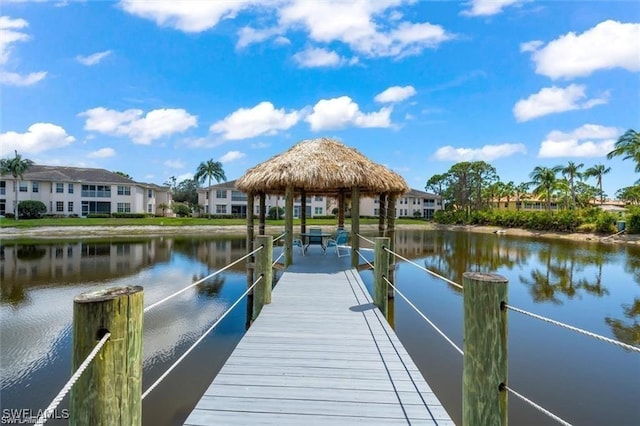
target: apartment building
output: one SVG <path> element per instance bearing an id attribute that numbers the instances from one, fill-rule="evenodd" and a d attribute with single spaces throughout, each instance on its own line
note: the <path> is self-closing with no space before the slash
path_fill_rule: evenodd
<path id="1" fill-rule="evenodd" d="M 433 217 L 435 211 L 443 209 L 441 196 L 414 189 L 396 198 L 395 218 L 406 217 L 419 217 L 429 219 Z M 379 197 L 364 197 L 360 198 L 360 216 L 379 216 Z M 336 199 L 332 199 L 329 212 L 338 208 L 338 203 Z"/>
<path id="2" fill-rule="evenodd" d="M 223 215 L 235 215 L 239 217 L 247 217 L 247 195 L 235 189 L 235 180 L 234 180 L 213 185 L 207 188 L 198 189 L 198 204 L 204 207 L 204 214 Z M 306 217 L 310 217 L 331 214 L 327 212 L 327 196 L 308 196 L 306 199 Z M 273 207 L 285 208 L 285 197 L 281 195 L 266 195 L 265 205 L 268 212 Z M 301 209 L 301 200 L 298 196 L 294 201 L 294 218 L 300 217 Z M 255 197 L 254 203 L 255 215 L 259 215 L 259 198 Z"/>
<path id="3" fill-rule="evenodd" d="M 23 180 L 16 180 L 10 175 L 0 176 L 0 214 L 13 213 L 15 201 L 15 189 L 18 185 L 18 201 L 33 200 L 44 202 L 48 214 L 87 216 L 89 214 L 136 213 L 162 214 L 161 205 L 171 205 L 170 188 L 146 183 L 136 182 L 104 169 L 32 165 L 23 176 Z"/>

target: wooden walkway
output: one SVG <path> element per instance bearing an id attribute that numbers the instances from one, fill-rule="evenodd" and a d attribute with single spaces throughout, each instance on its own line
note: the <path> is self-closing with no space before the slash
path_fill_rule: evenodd
<path id="1" fill-rule="evenodd" d="M 282 276 L 274 290 L 271 304 L 265 306 L 186 421 L 185 425 L 245 425 L 249 424 L 300 425 L 365 423 L 369 425 L 454 425 L 452 421 L 380 312 L 373 304 L 356 270 L 344 268 L 322 273 L 301 272 L 311 268 L 293 264 Z M 317 253 L 304 261 L 337 262 L 336 257 L 328 254 L 320 259 Z"/>

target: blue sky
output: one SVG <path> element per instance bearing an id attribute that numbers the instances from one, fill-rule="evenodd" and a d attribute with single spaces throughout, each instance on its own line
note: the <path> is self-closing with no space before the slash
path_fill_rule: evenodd
<path id="1" fill-rule="evenodd" d="M 190 178 L 199 163 L 207 159 L 222 160 L 228 179 L 238 178 L 249 168 L 289 148 L 300 140 L 325 136 L 336 138 L 403 175 L 411 187 L 423 189 L 427 179 L 461 160 L 485 160 L 494 165 L 503 181 L 525 182 L 534 166 L 552 166 L 574 161 L 590 166 L 601 162 L 613 169 L 603 180 L 608 195 L 638 179 L 633 162 L 605 159 L 617 137 L 630 128 L 640 129 L 640 7 L 637 2 L 480 0 L 466 2 L 293 0 L 251 1 L 2 1 L 0 24 L 1 157 L 7 157 L 15 150 L 40 164 L 97 167 L 126 172 L 136 180 L 162 184 L 169 177 Z"/>

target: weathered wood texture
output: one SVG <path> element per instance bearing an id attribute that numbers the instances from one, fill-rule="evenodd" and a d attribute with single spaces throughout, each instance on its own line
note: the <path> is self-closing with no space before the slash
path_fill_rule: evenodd
<path id="1" fill-rule="evenodd" d="M 265 304 L 271 303 L 272 277 L 273 237 L 271 236 L 257 236 L 255 243 L 256 248 L 262 245 L 264 248 L 256 254 L 256 280 L 261 274 L 263 277 L 254 288 L 253 309 L 252 313 L 253 319 L 257 318 Z"/>
<path id="2" fill-rule="evenodd" d="M 483 425 L 507 425 L 507 392 L 499 390 L 501 383 L 507 384 L 507 319 L 506 310 L 501 308 L 501 302 L 507 302 L 507 279 L 499 275 L 474 272 L 463 273 L 464 299 L 464 327 L 463 396 L 463 424 L 468 426 Z"/>
<path id="3" fill-rule="evenodd" d="M 379 207 L 378 228 L 378 237 L 385 237 L 385 228 L 386 212 L 387 194 L 382 192 L 379 196 L 379 204 L 378 202 Z"/>
<path id="4" fill-rule="evenodd" d="M 375 238 L 374 261 L 374 298 L 376 306 L 379 308 L 385 318 L 388 318 L 388 285 L 384 278 L 388 278 L 389 268 L 389 253 L 384 248 L 389 246 L 389 238 L 385 237 Z"/>
<path id="5" fill-rule="evenodd" d="M 293 262 L 293 209 L 294 193 L 292 187 L 287 187 L 285 194 L 285 233 L 286 231 L 285 240 L 285 266 L 290 266 Z"/>
<path id="6" fill-rule="evenodd" d="M 111 333 L 110 338 L 71 390 L 70 401 L 70 425 L 140 425 L 142 416 L 142 339 L 143 317 L 143 290 L 141 286 L 112 288 L 82 294 L 74 298 L 72 365 L 72 371 L 76 370 L 107 331 Z"/>
<path id="7" fill-rule="evenodd" d="M 357 252 L 359 249 L 360 244 L 359 229 L 359 221 L 360 211 L 359 207 L 360 203 L 360 194 L 359 187 L 355 186 L 352 187 L 351 198 L 351 243 L 352 247 L 351 252 L 351 265 L 354 269 L 359 264 L 360 258 Z"/>
<path id="8" fill-rule="evenodd" d="M 396 336 L 372 301 L 357 272 L 349 269 L 328 273 L 308 273 L 298 264 L 283 274 L 274 290 L 272 304 L 264 306 L 261 314 L 243 338 L 185 423 L 189 425 L 235 424 L 310 425 L 347 425 L 363 423 L 375 425 L 449 425 L 453 423 Z M 317 256 L 323 262 L 327 256 Z"/>
<path id="9" fill-rule="evenodd" d="M 260 193 L 259 196 L 259 235 L 265 235 L 266 219 L 266 193 Z M 248 211 L 247 214 L 254 214 Z"/>

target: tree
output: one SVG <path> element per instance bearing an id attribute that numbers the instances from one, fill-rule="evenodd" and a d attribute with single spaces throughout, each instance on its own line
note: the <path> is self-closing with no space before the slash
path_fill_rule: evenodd
<path id="1" fill-rule="evenodd" d="M 585 177 L 595 177 L 597 186 L 598 184 L 601 205 L 603 204 L 605 195 L 602 188 L 602 177 L 611 171 L 611 167 L 606 167 L 602 164 L 596 164 L 590 168 L 585 171 Z"/>
<path id="2" fill-rule="evenodd" d="M 166 203 L 162 203 L 157 206 L 162 210 L 162 215 L 165 216 L 165 210 L 169 208 L 169 205 Z"/>
<path id="3" fill-rule="evenodd" d="M 551 196 L 556 186 L 557 180 L 556 176 L 562 168 L 561 166 L 557 166 L 550 168 L 546 167 L 536 166 L 530 175 L 531 180 L 530 185 L 536 185 L 532 192 L 537 196 L 544 196 L 546 199 L 546 210 L 550 212 L 551 206 Z"/>
<path id="4" fill-rule="evenodd" d="M 208 187 L 212 186 L 211 185 L 211 180 L 215 179 L 218 183 L 222 181 L 226 181 L 226 177 L 223 168 L 222 163 L 217 161 L 213 161 L 213 159 L 210 159 L 205 162 L 200 163 L 194 176 L 194 180 L 196 180 L 202 184 L 208 179 Z"/>
<path id="5" fill-rule="evenodd" d="M 177 186 L 177 180 L 175 176 L 170 176 L 164 183 L 164 185 L 169 186 L 171 190 L 172 193 L 175 193 Z"/>
<path id="6" fill-rule="evenodd" d="M 529 189 L 529 183 L 525 182 L 519 184 L 515 187 L 514 191 L 516 198 L 516 210 L 520 211 L 522 203 L 522 199 L 527 197 Z"/>
<path id="7" fill-rule="evenodd" d="M 640 132 L 638 132 L 633 129 L 629 129 L 617 140 L 612 151 L 607 154 L 607 158 L 611 159 L 616 156 L 623 156 L 623 160 L 631 159 L 636 162 L 635 172 L 640 173 Z M 635 182 L 640 184 L 640 179 Z"/>
<path id="8" fill-rule="evenodd" d="M 584 165 L 583 163 L 577 164 L 571 161 L 569 161 L 567 166 L 563 167 L 561 171 L 564 176 L 568 178 L 569 187 L 571 192 L 571 205 L 572 209 L 576 209 L 575 178 L 581 179 L 583 174 L 579 171 Z"/>
<path id="9" fill-rule="evenodd" d="M 11 174 L 16 181 L 14 188 L 15 192 L 14 203 L 14 218 L 18 220 L 18 187 L 23 178 L 24 173 L 33 165 L 33 161 L 27 159 L 23 159 L 18 153 L 15 149 L 15 157 L 10 159 L 0 159 L 0 174 L 2 175 Z"/>
<path id="10" fill-rule="evenodd" d="M 114 173 L 127 179 L 133 180 L 133 179 L 129 174 L 119 171 L 115 171 L 112 173 Z"/>
<path id="11" fill-rule="evenodd" d="M 197 192 L 198 186 L 198 181 L 194 179 L 185 179 L 177 185 L 173 191 L 173 201 L 181 203 L 186 203 L 190 205 L 193 205 L 197 204 L 198 198 Z"/>
<path id="12" fill-rule="evenodd" d="M 436 174 L 431 177 L 426 183 L 425 190 L 430 191 L 437 195 L 442 197 L 444 193 L 444 187 L 446 184 L 447 174 Z"/>
<path id="13" fill-rule="evenodd" d="M 637 185 L 626 187 L 619 189 L 615 194 L 617 199 L 624 201 L 629 204 L 635 205 L 640 204 L 640 184 Z"/>

